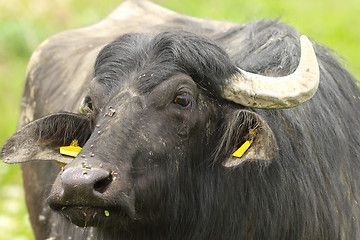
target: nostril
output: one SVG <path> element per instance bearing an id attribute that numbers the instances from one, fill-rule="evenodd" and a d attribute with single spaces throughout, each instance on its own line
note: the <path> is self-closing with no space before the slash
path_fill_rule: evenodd
<path id="1" fill-rule="evenodd" d="M 70 168 L 64 170 L 64 171 L 61 175 L 61 183 L 62 190 L 64 197 L 72 198 L 77 194 L 81 193 L 81 197 L 94 197 L 96 193 L 103 193 L 106 191 L 113 180 L 113 178 L 110 172 L 104 169 L 98 169 L 94 168 L 90 169 L 86 169 L 76 167 Z"/>
<path id="2" fill-rule="evenodd" d="M 111 174 L 110 176 L 104 179 L 102 179 L 96 182 L 93 187 L 96 192 L 104 193 L 109 186 L 113 179 Z"/>

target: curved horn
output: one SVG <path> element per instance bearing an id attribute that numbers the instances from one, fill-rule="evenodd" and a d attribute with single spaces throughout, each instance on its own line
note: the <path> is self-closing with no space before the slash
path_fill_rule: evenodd
<path id="1" fill-rule="evenodd" d="M 281 77 L 268 77 L 252 73 L 239 69 L 239 73 L 229 80 L 223 88 L 222 97 L 230 101 L 246 106 L 258 108 L 273 109 L 281 109 L 294 107 L 299 105 L 310 99 L 315 93 L 318 87 L 320 75 L 319 72 L 319 67 L 315 53 L 310 40 L 305 36 L 301 36 L 300 40 L 301 44 L 301 56 L 299 65 L 295 72 L 287 76 Z"/>

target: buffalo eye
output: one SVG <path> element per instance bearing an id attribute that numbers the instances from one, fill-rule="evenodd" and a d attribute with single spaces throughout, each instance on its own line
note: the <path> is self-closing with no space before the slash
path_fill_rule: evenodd
<path id="1" fill-rule="evenodd" d="M 91 98 L 89 97 L 85 97 L 82 101 L 80 107 L 80 113 L 85 115 L 89 114 L 93 111 L 93 107 Z"/>
<path id="2" fill-rule="evenodd" d="M 183 107 L 186 107 L 190 105 L 191 103 L 191 98 L 192 98 L 190 94 L 186 93 L 183 93 L 179 94 L 175 97 L 174 102 L 174 103 L 179 105 Z"/>

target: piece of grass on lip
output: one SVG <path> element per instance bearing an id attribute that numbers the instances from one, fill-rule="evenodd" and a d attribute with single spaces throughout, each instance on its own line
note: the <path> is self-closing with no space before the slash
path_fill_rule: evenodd
<path id="1" fill-rule="evenodd" d="M 104 213 L 107 218 L 110 214 L 108 210 L 105 210 Z"/>

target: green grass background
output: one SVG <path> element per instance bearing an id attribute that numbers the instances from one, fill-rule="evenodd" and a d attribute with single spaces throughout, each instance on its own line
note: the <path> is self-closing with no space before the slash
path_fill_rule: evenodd
<path id="1" fill-rule="evenodd" d="M 120 0 L 24 0 L 0 0 L 0 108 L 1 112 L 0 123 L 0 146 L 15 131 L 19 115 L 20 100 L 23 89 L 26 67 L 28 61 L 36 46 L 50 36 L 62 30 L 84 26 L 94 23 L 106 15 L 119 4 Z M 360 11 L 360 0 L 227 0 L 154 0 L 159 4 L 178 12 L 193 16 L 244 23 L 264 18 L 277 18 L 293 26 L 306 35 L 330 47 L 345 58 L 340 61 L 360 80 L 360 19 L 358 15 Z M 20 170 L 19 166 L 7 165 L 0 162 L 0 240 L 12 240 L 33 239 L 24 200 Z"/>

